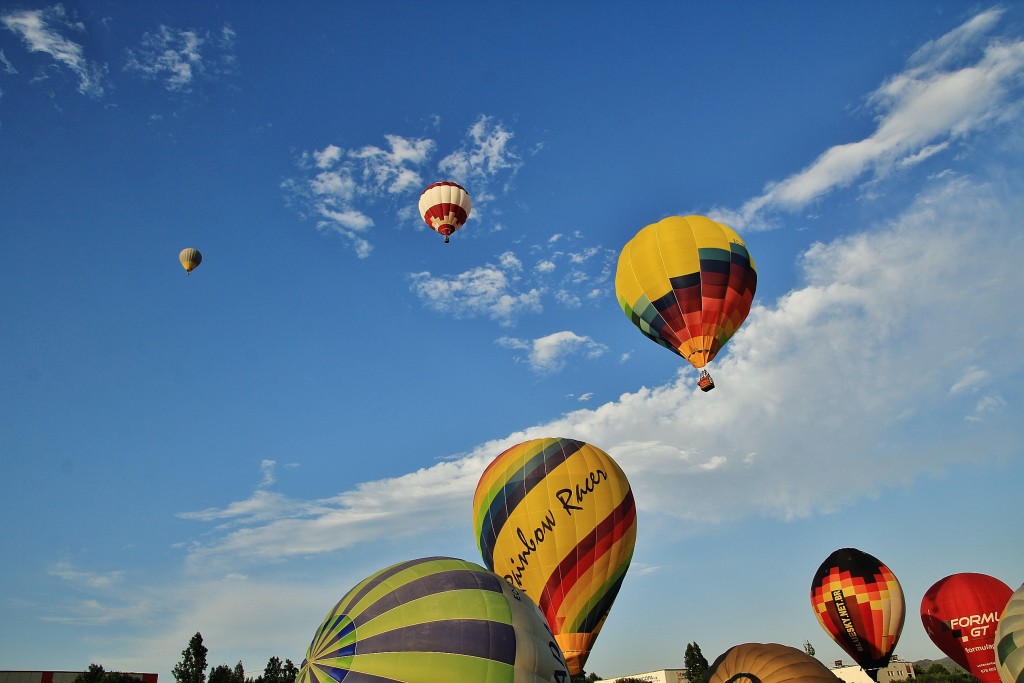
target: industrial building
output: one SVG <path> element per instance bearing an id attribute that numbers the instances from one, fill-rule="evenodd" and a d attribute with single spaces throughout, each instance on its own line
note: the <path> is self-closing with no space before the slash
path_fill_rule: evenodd
<path id="1" fill-rule="evenodd" d="M 0 671 L 0 683 L 73 683 L 76 678 L 86 672 L 82 671 Z M 144 683 L 157 683 L 158 673 L 145 673 L 123 672 L 134 677 Z"/>

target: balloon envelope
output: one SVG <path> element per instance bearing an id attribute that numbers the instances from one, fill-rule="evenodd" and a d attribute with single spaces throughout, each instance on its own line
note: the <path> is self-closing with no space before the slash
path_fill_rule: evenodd
<path id="1" fill-rule="evenodd" d="M 485 683 L 562 683 L 568 680 L 564 659 L 541 613 L 530 599 L 481 566 L 455 558 L 433 557 L 402 562 L 377 572 L 350 590 L 330 611 L 317 630 L 300 668 L 297 683 L 435 683 L 439 681 L 479 681 Z"/>
<path id="2" fill-rule="evenodd" d="M 935 645 L 955 662 L 983 683 L 999 683 L 993 641 L 998 620 L 1012 593 L 1012 589 L 1000 580 L 984 574 L 972 573 L 958 573 L 941 579 L 927 590 L 921 602 L 921 617 L 924 628 Z"/>
<path id="3" fill-rule="evenodd" d="M 889 569 L 875 557 L 854 548 L 844 548 L 835 551 L 821 564 L 814 576 L 811 588 L 811 604 L 818 621 L 838 645 L 877 681 L 878 669 L 887 667 L 904 624 L 905 614 L 905 598 L 900 583 Z"/>
<path id="4" fill-rule="evenodd" d="M 737 681 L 741 683 L 839 683 L 840 679 L 836 676 L 822 663 L 804 652 L 792 647 L 773 643 L 747 643 L 732 647 L 719 657 L 710 667 L 707 674 L 706 683 L 732 683 Z"/>
<path id="5" fill-rule="evenodd" d="M 698 369 L 709 363 L 736 332 L 749 313 L 756 288 L 757 276 L 755 265 L 744 243 L 737 233 L 727 226 L 704 217 L 691 215 L 683 217 L 672 216 L 643 228 L 625 245 L 620 254 L 615 281 L 616 292 L 620 308 L 645 336 L 683 357 Z"/>
<path id="6" fill-rule="evenodd" d="M 426 224 L 432 229 L 444 236 L 446 243 L 450 235 L 463 226 L 468 219 L 472 207 L 470 197 L 464 188 L 453 182 L 445 181 L 430 185 L 423 191 L 419 200 L 419 208 L 420 214 Z"/>
<path id="7" fill-rule="evenodd" d="M 1002 612 L 995 634 L 994 641 L 997 668 L 1002 683 L 1024 683 L 1024 583 L 1011 596 Z"/>
<path id="8" fill-rule="evenodd" d="M 187 274 L 191 272 L 197 267 L 199 266 L 202 260 L 202 256 L 200 252 L 193 248 L 184 248 L 179 254 L 179 260 Z"/>
<path id="9" fill-rule="evenodd" d="M 542 609 L 565 655 L 573 676 L 581 671 L 618 592 L 631 560 L 636 536 L 636 512 L 632 491 L 623 472 L 607 453 L 585 442 L 563 438 L 544 438 L 522 442 L 499 455 L 484 472 L 475 491 L 473 506 L 475 535 L 485 564 L 512 585 L 529 594 Z"/>

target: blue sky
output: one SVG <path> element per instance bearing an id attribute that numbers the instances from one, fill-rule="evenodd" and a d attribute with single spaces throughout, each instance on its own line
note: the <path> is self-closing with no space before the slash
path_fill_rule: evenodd
<path id="1" fill-rule="evenodd" d="M 696 640 L 709 660 L 739 642 L 812 643 L 825 663 L 845 656 L 817 624 L 808 601 L 813 571 L 837 547 L 858 547 L 887 563 L 905 587 L 908 616 L 897 654 L 909 659 L 939 658 L 918 617 L 921 597 L 935 581 L 962 570 L 991 574 L 1015 588 L 1024 582 L 1024 549 L 1019 542 L 1023 324 L 1020 215 L 1024 215 L 1024 17 L 1022 6 L 952 2 L 514 3 L 310 3 L 100 2 L 56 4 L 5 3 L 0 11 L 0 230 L 6 255 L 0 299 L 0 503 L 5 541 L 0 576 L 0 661 L 6 669 L 116 669 L 170 673 L 192 634 L 203 633 L 211 665 L 241 661 L 254 676 L 272 655 L 299 662 L 322 616 L 356 581 L 394 562 L 434 554 L 480 561 L 472 534 L 471 497 L 482 468 L 509 445 L 542 435 L 584 439 L 612 454 L 630 478 L 638 506 L 638 544 L 631 568 L 587 668 L 606 677 L 682 665 L 685 645 Z M 637 230 L 670 214 L 711 214 L 741 232 L 758 265 L 758 293 L 746 324 L 712 366 L 716 391 L 697 392 L 694 370 L 638 333 L 617 307 L 612 283 L 618 250 Z M 475 202 L 470 222 L 445 245 L 415 215 L 421 188 L 440 179 L 463 183 Z M 187 245 L 203 252 L 203 265 L 187 278 L 176 256 Z"/>

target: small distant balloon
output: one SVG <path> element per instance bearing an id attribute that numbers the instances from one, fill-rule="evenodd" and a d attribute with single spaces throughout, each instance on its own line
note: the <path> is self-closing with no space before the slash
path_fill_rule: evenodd
<path id="1" fill-rule="evenodd" d="M 464 188 L 454 182 L 444 181 L 429 185 L 423 192 L 419 200 L 419 209 L 421 216 L 428 227 L 444 236 L 444 242 L 448 243 L 451 235 L 463 226 L 468 219 L 472 207 L 469 194 Z"/>
<path id="2" fill-rule="evenodd" d="M 540 610 L 529 597 L 480 565 L 449 557 L 429 557 L 397 563 L 371 575 L 351 589 L 329 612 L 316 631 L 297 676 L 296 683 L 434 683 L 438 682 L 525 683 L 568 683 L 566 662 Z"/>
<path id="3" fill-rule="evenodd" d="M 1024 583 L 1011 596 L 1002 613 L 995 633 L 994 642 L 998 672 L 1002 683 L 1024 683 Z"/>
<path id="4" fill-rule="evenodd" d="M 879 670 L 888 666 L 903 627 L 905 618 L 905 600 L 901 585 L 890 569 L 876 558 L 855 548 L 845 548 L 834 551 L 821 565 L 813 577 L 810 596 L 812 608 L 820 624 L 838 645 L 846 652 L 877 682 Z"/>
<path id="5" fill-rule="evenodd" d="M 731 648 L 719 657 L 710 667 L 704 680 L 710 683 L 840 683 L 840 679 L 818 660 L 802 651 L 792 647 L 773 643 L 745 643 Z"/>
<path id="6" fill-rule="evenodd" d="M 921 603 L 921 617 L 924 628 L 934 644 L 957 664 L 969 672 L 982 683 L 999 683 L 993 640 L 999 617 L 1014 591 L 999 579 L 984 574 L 972 573 L 957 573 L 939 580 L 926 591 Z"/>
<path id="7" fill-rule="evenodd" d="M 179 260 L 182 266 L 185 270 L 186 274 L 190 274 L 193 270 L 199 266 L 202 260 L 202 256 L 200 252 L 193 248 L 184 248 L 179 254 Z"/>

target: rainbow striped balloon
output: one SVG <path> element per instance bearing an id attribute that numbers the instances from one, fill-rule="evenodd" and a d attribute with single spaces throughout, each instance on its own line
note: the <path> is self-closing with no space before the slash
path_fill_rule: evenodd
<path id="1" fill-rule="evenodd" d="M 568 677 L 565 660 L 541 612 L 528 597 L 479 565 L 454 558 L 430 557 L 399 563 L 372 574 L 347 593 L 327 615 L 316 632 L 300 668 L 296 683 L 435 683 L 442 681 L 470 681 L 482 683 L 567 683 Z"/>
<path id="2" fill-rule="evenodd" d="M 636 535 L 636 510 L 630 486 L 622 470 L 607 453 L 585 442 L 563 438 L 542 438 L 521 443 L 500 454 L 483 473 L 474 496 L 474 530 L 484 563 L 509 583 L 530 595 L 542 609 L 566 658 L 571 675 L 580 673 L 623 581 L 632 556 Z"/>
<path id="3" fill-rule="evenodd" d="M 617 266 L 615 285 L 620 308 L 645 336 L 681 356 L 698 369 L 710 363 L 743 323 L 751 308 L 757 284 L 757 274 L 754 262 L 740 236 L 729 227 L 703 216 L 667 217 L 640 230 L 622 249 Z"/>

